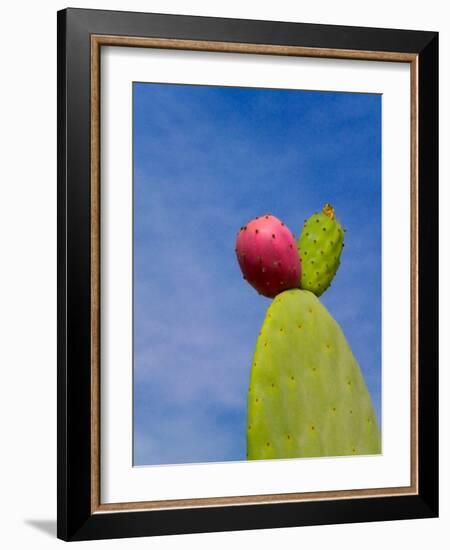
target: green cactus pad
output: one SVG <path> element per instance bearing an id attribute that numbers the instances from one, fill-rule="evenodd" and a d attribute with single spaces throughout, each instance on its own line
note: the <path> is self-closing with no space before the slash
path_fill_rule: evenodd
<path id="1" fill-rule="evenodd" d="M 305 221 L 302 231 L 297 243 L 297 247 L 300 255 L 302 268 L 299 288 L 309 290 L 319 297 L 330 285 L 340 264 L 340 258 L 344 244 L 344 231 L 340 224 L 335 218 L 333 208 L 327 203 L 321 213 L 317 212 Z"/>
<path id="2" fill-rule="evenodd" d="M 381 452 L 380 434 L 372 403 L 360 369 L 340 327 L 312 292 L 295 289 L 280 293 L 270 305 L 258 339 L 252 365 L 248 395 L 247 422 L 247 459 L 268 459 L 376 454 Z"/>

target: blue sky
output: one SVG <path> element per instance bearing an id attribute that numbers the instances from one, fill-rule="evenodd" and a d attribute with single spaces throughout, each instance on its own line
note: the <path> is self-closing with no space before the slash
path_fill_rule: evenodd
<path id="1" fill-rule="evenodd" d="M 268 211 L 283 220 L 298 237 L 304 219 L 330 201 L 347 232 L 341 266 L 330 289 L 320 299 L 340 324 L 361 367 L 380 419 L 381 403 L 381 95 L 133 83 L 134 137 L 134 465 L 245 460 L 246 399 L 251 361 L 256 339 L 270 301 L 256 293 L 242 278 L 234 253 L 236 231 L 249 219 Z"/>

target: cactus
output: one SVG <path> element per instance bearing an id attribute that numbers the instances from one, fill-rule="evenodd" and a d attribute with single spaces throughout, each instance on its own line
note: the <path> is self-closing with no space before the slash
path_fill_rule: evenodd
<path id="1" fill-rule="evenodd" d="M 248 396 L 247 459 L 268 459 L 373 454 L 380 453 L 380 435 L 370 396 L 357 362 L 339 326 L 314 294 L 308 291 L 296 289 L 283 292 L 274 299 L 269 308 L 257 342 L 252 364 Z"/>
<path id="2" fill-rule="evenodd" d="M 317 212 L 305 221 L 301 234 L 298 240 L 297 245 L 302 264 L 302 270 L 299 287 L 312 292 L 317 296 L 321 295 L 330 285 L 340 264 L 340 258 L 344 243 L 344 230 L 336 219 L 332 206 L 326 203 L 321 213 Z"/>
<path id="3" fill-rule="evenodd" d="M 236 255 L 244 277 L 260 294 L 272 298 L 284 290 L 298 287 L 298 283 L 301 273 L 301 264 L 294 237 L 282 221 L 274 216 L 268 214 L 254 219 L 241 228 L 237 235 L 236 244 Z"/>

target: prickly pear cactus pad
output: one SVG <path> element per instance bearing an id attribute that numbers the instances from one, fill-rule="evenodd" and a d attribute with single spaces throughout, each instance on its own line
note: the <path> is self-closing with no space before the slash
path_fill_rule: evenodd
<path id="1" fill-rule="evenodd" d="M 247 420 L 247 459 L 270 459 L 375 454 L 381 452 L 380 435 L 371 399 L 357 362 L 338 324 L 313 293 L 305 290 L 293 289 L 281 293 L 271 303 L 258 338 L 252 364 L 248 397 Z"/>
<path id="2" fill-rule="evenodd" d="M 305 221 L 301 234 L 298 240 L 297 245 L 302 264 L 302 270 L 299 287 L 312 292 L 317 296 L 321 295 L 330 285 L 340 264 L 340 258 L 344 244 L 344 230 L 335 217 L 334 211 L 331 205 L 325 204 L 322 212 L 317 212 Z"/>

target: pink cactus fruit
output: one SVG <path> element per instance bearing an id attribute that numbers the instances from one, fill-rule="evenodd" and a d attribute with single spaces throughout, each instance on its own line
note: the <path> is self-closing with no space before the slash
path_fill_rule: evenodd
<path id="1" fill-rule="evenodd" d="M 236 255 L 245 280 L 261 294 L 269 298 L 273 298 L 282 291 L 298 287 L 301 274 L 301 264 L 294 236 L 289 230 L 284 223 L 274 216 L 268 214 L 256 218 L 246 224 L 238 233 L 236 241 Z"/>

